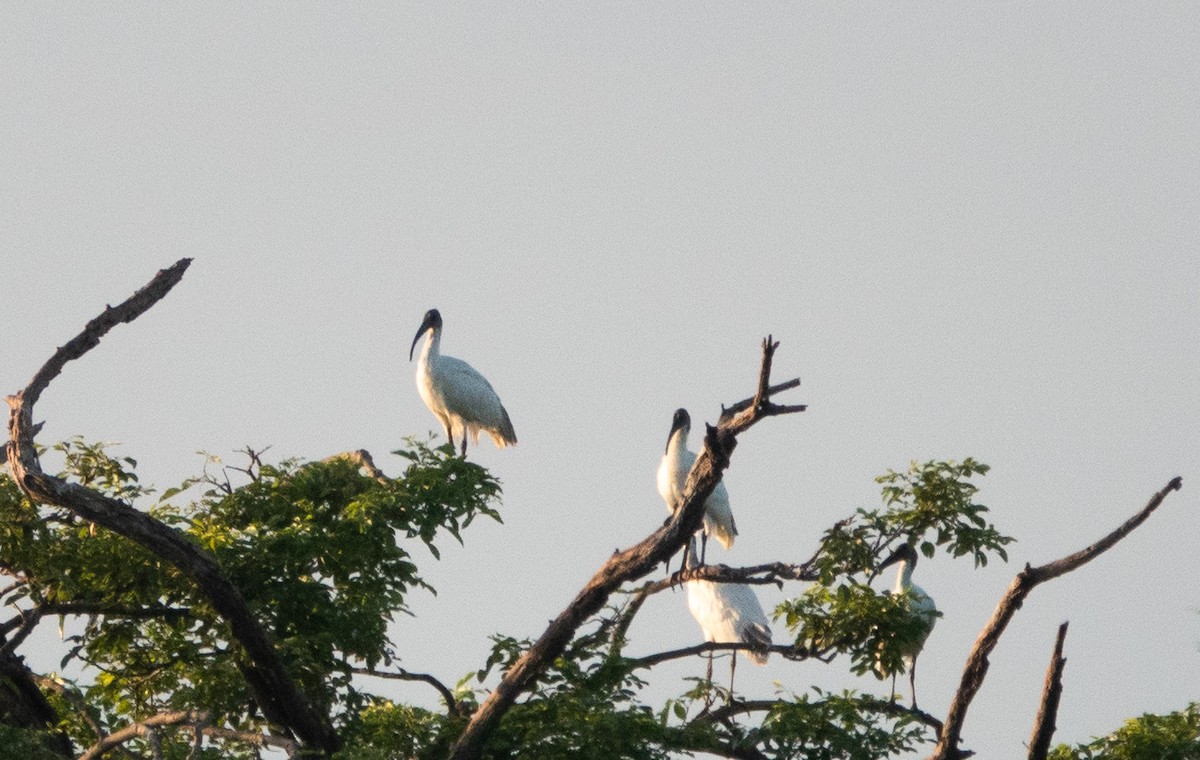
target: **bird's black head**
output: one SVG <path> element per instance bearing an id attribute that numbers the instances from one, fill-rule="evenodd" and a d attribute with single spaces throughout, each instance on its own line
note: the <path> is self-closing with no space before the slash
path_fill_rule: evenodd
<path id="1" fill-rule="evenodd" d="M 915 568 L 917 561 L 918 555 L 916 550 L 912 544 L 905 542 L 898 547 L 892 554 L 879 565 L 878 570 L 882 570 L 891 565 L 903 561 L 908 563 L 910 568 Z"/>
<path id="2" fill-rule="evenodd" d="M 438 329 L 442 327 L 443 322 L 439 311 L 435 308 L 427 311 L 410 347 L 410 362 L 411 360 L 417 343 L 425 332 L 430 329 Z"/>
<path id="3" fill-rule="evenodd" d="M 690 416 L 685 408 L 679 408 L 674 413 L 672 426 L 668 437 L 667 448 L 669 448 L 671 438 L 681 429 L 690 430 Z"/>

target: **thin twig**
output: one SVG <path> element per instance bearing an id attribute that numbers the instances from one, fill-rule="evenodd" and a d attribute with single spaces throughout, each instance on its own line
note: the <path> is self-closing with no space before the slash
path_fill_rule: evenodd
<path id="1" fill-rule="evenodd" d="M 431 674 L 411 672 L 403 669 L 395 671 L 380 671 L 368 668 L 354 667 L 350 671 L 357 674 L 385 679 L 424 682 L 432 686 L 438 691 L 447 707 L 448 713 L 455 717 L 465 717 L 462 707 L 455 699 L 450 689 L 442 682 Z"/>

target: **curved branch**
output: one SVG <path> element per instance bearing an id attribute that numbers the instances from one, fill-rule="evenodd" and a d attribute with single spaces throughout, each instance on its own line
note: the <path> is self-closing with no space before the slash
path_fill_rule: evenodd
<path id="1" fill-rule="evenodd" d="M 197 732 L 209 737 L 236 741 L 260 747 L 274 746 L 284 750 L 292 758 L 301 751 L 298 743 L 286 737 L 229 729 L 210 725 L 211 715 L 204 711 L 186 710 L 160 713 L 138 722 L 132 723 L 117 731 L 103 737 L 80 755 L 79 760 L 98 760 L 110 751 L 139 736 L 149 735 L 156 728 L 171 726 L 193 727 Z"/>
<path id="2" fill-rule="evenodd" d="M 767 416 L 802 411 L 804 407 L 781 407 L 771 403 L 769 377 L 773 353 L 779 344 L 768 337 L 763 342 L 763 355 L 756 394 L 722 413 L 717 427 L 707 426 L 704 444 L 689 473 L 681 506 L 664 526 L 636 545 L 609 558 L 531 647 L 521 655 L 474 714 L 450 753 L 455 760 L 473 760 L 479 757 L 486 738 L 523 692 L 530 688 L 549 662 L 566 648 L 581 624 L 601 609 L 608 599 L 623 583 L 643 577 L 675 554 L 700 527 L 703 518 L 704 502 L 718 483 L 736 445 L 736 436 Z"/>
<path id="3" fill-rule="evenodd" d="M 80 756 L 78 760 L 97 760 L 109 751 L 139 736 L 145 735 L 150 729 L 165 726 L 202 723 L 209 720 L 209 713 L 189 710 L 157 714 L 137 723 L 133 723 L 100 739 Z"/>
<path id="4" fill-rule="evenodd" d="M 149 283 L 117 307 L 109 307 L 85 326 L 83 332 L 58 349 L 23 390 L 6 398 L 10 408 L 7 457 L 12 478 L 34 501 L 63 507 L 88 520 L 135 541 L 180 570 L 196 584 L 226 622 L 251 661 L 249 682 L 263 710 L 290 728 L 307 745 L 333 752 L 340 742 L 328 719 L 316 713 L 287 673 L 269 635 L 251 613 L 239 589 L 228 579 L 212 557 L 182 534 L 127 504 L 84 487 L 43 473 L 33 441 L 41 426 L 33 423 L 33 407 L 43 391 L 69 361 L 82 357 L 114 326 L 136 319 L 169 293 L 181 279 L 191 260 L 186 258 L 159 272 Z"/>
<path id="5" fill-rule="evenodd" d="M 438 691 L 446 705 L 449 714 L 455 717 L 465 717 L 462 707 L 454 698 L 453 694 L 448 687 L 433 675 L 424 673 L 414 673 L 401 669 L 395 672 L 385 672 L 367 668 L 353 667 L 350 671 L 356 674 L 376 677 L 384 679 L 424 682 L 432 686 Z"/>
<path id="6" fill-rule="evenodd" d="M 1038 567 L 1028 565 L 1013 579 L 989 621 L 979 635 L 968 656 L 960 683 L 948 711 L 944 729 L 929 760 L 952 760 L 967 756 L 958 747 L 965 718 L 971 702 L 982 685 L 989 666 L 988 656 L 994 649 L 1008 624 L 1025 599 L 1036 586 L 1079 568 L 1113 546 L 1139 526 L 1156 510 L 1170 493 L 1181 488 L 1183 479 L 1176 477 L 1152 497 L 1147 505 L 1116 529 L 1097 542 L 1075 553 Z"/>

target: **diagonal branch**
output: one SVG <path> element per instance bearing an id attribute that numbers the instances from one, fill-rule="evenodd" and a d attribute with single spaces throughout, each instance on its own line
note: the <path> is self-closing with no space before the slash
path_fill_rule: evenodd
<path id="1" fill-rule="evenodd" d="M 33 406 L 44 390 L 69 361 L 82 357 L 114 326 L 136 319 L 169 293 L 180 280 L 191 261 L 186 258 L 159 272 L 149 283 L 117 307 L 109 307 L 86 325 L 82 333 L 58 349 L 23 390 L 6 398 L 10 408 L 7 457 L 12 477 L 33 501 L 62 507 L 140 544 L 187 575 L 209 599 L 215 609 L 229 625 L 232 634 L 246 652 L 251 664 L 246 667 L 248 680 L 264 712 L 294 731 L 304 744 L 333 753 L 340 742 L 327 718 L 316 713 L 285 669 L 268 633 L 252 615 L 239 589 L 229 580 L 212 557 L 182 534 L 121 501 L 103 495 L 91 489 L 43 473 L 33 439 L 41 427 L 33 423 Z"/>
<path id="2" fill-rule="evenodd" d="M 707 426 L 704 444 L 689 473 L 681 506 L 665 525 L 636 545 L 611 556 L 530 648 L 520 656 L 476 712 L 451 751 L 450 757 L 456 760 L 474 760 L 480 756 L 484 741 L 522 693 L 530 689 L 548 663 L 564 651 L 580 625 L 602 608 L 609 598 L 623 583 L 643 577 L 674 555 L 701 526 L 705 501 L 720 480 L 737 442 L 736 437 L 765 417 L 803 410 L 803 407 L 780 407 L 769 401 L 769 374 L 774 351 L 780 345 L 769 338 L 763 341 L 763 356 L 756 395 L 723 412 L 717 427 Z"/>
<path id="3" fill-rule="evenodd" d="M 1055 728 L 1056 717 L 1062 690 L 1062 675 L 1066 660 L 1063 656 L 1063 649 L 1068 623 L 1064 621 L 1059 628 L 1056 638 L 1055 648 L 1047 671 L 1043 694 L 1029 746 L 1028 760 L 1046 760 Z"/>
<path id="4" fill-rule="evenodd" d="M 1038 567 L 1026 566 L 1012 581 L 987 624 L 981 632 L 968 656 L 958 689 L 950 706 L 944 728 L 929 760 L 953 760 L 966 756 L 958 747 L 962 729 L 971 701 L 982 685 L 989 666 L 988 657 L 998 643 L 1006 627 L 1031 591 L 1038 585 L 1079 568 L 1114 545 L 1144 522 L 1161 504 L 1170 492 L 1181 489 L 1182 480 L 1177 476 L 1153 497 L 1144 508 L 1099 541 L 1071 555 Z"/>

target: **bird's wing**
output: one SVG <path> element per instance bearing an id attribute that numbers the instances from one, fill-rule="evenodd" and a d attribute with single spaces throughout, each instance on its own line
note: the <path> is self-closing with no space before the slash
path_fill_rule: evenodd
<path id="1" fill-rule="evenodd" d="M 437 384 L 442 393 L 447 410 L 463 419 L 468 426 L 474 429 L 500 430 L 508 416 L 498 396 L 486 378 L 467 363 L 454 357 L 441 356 L 436 366 Z M 511 422 L 507 425 L 511 432 Z"/>

